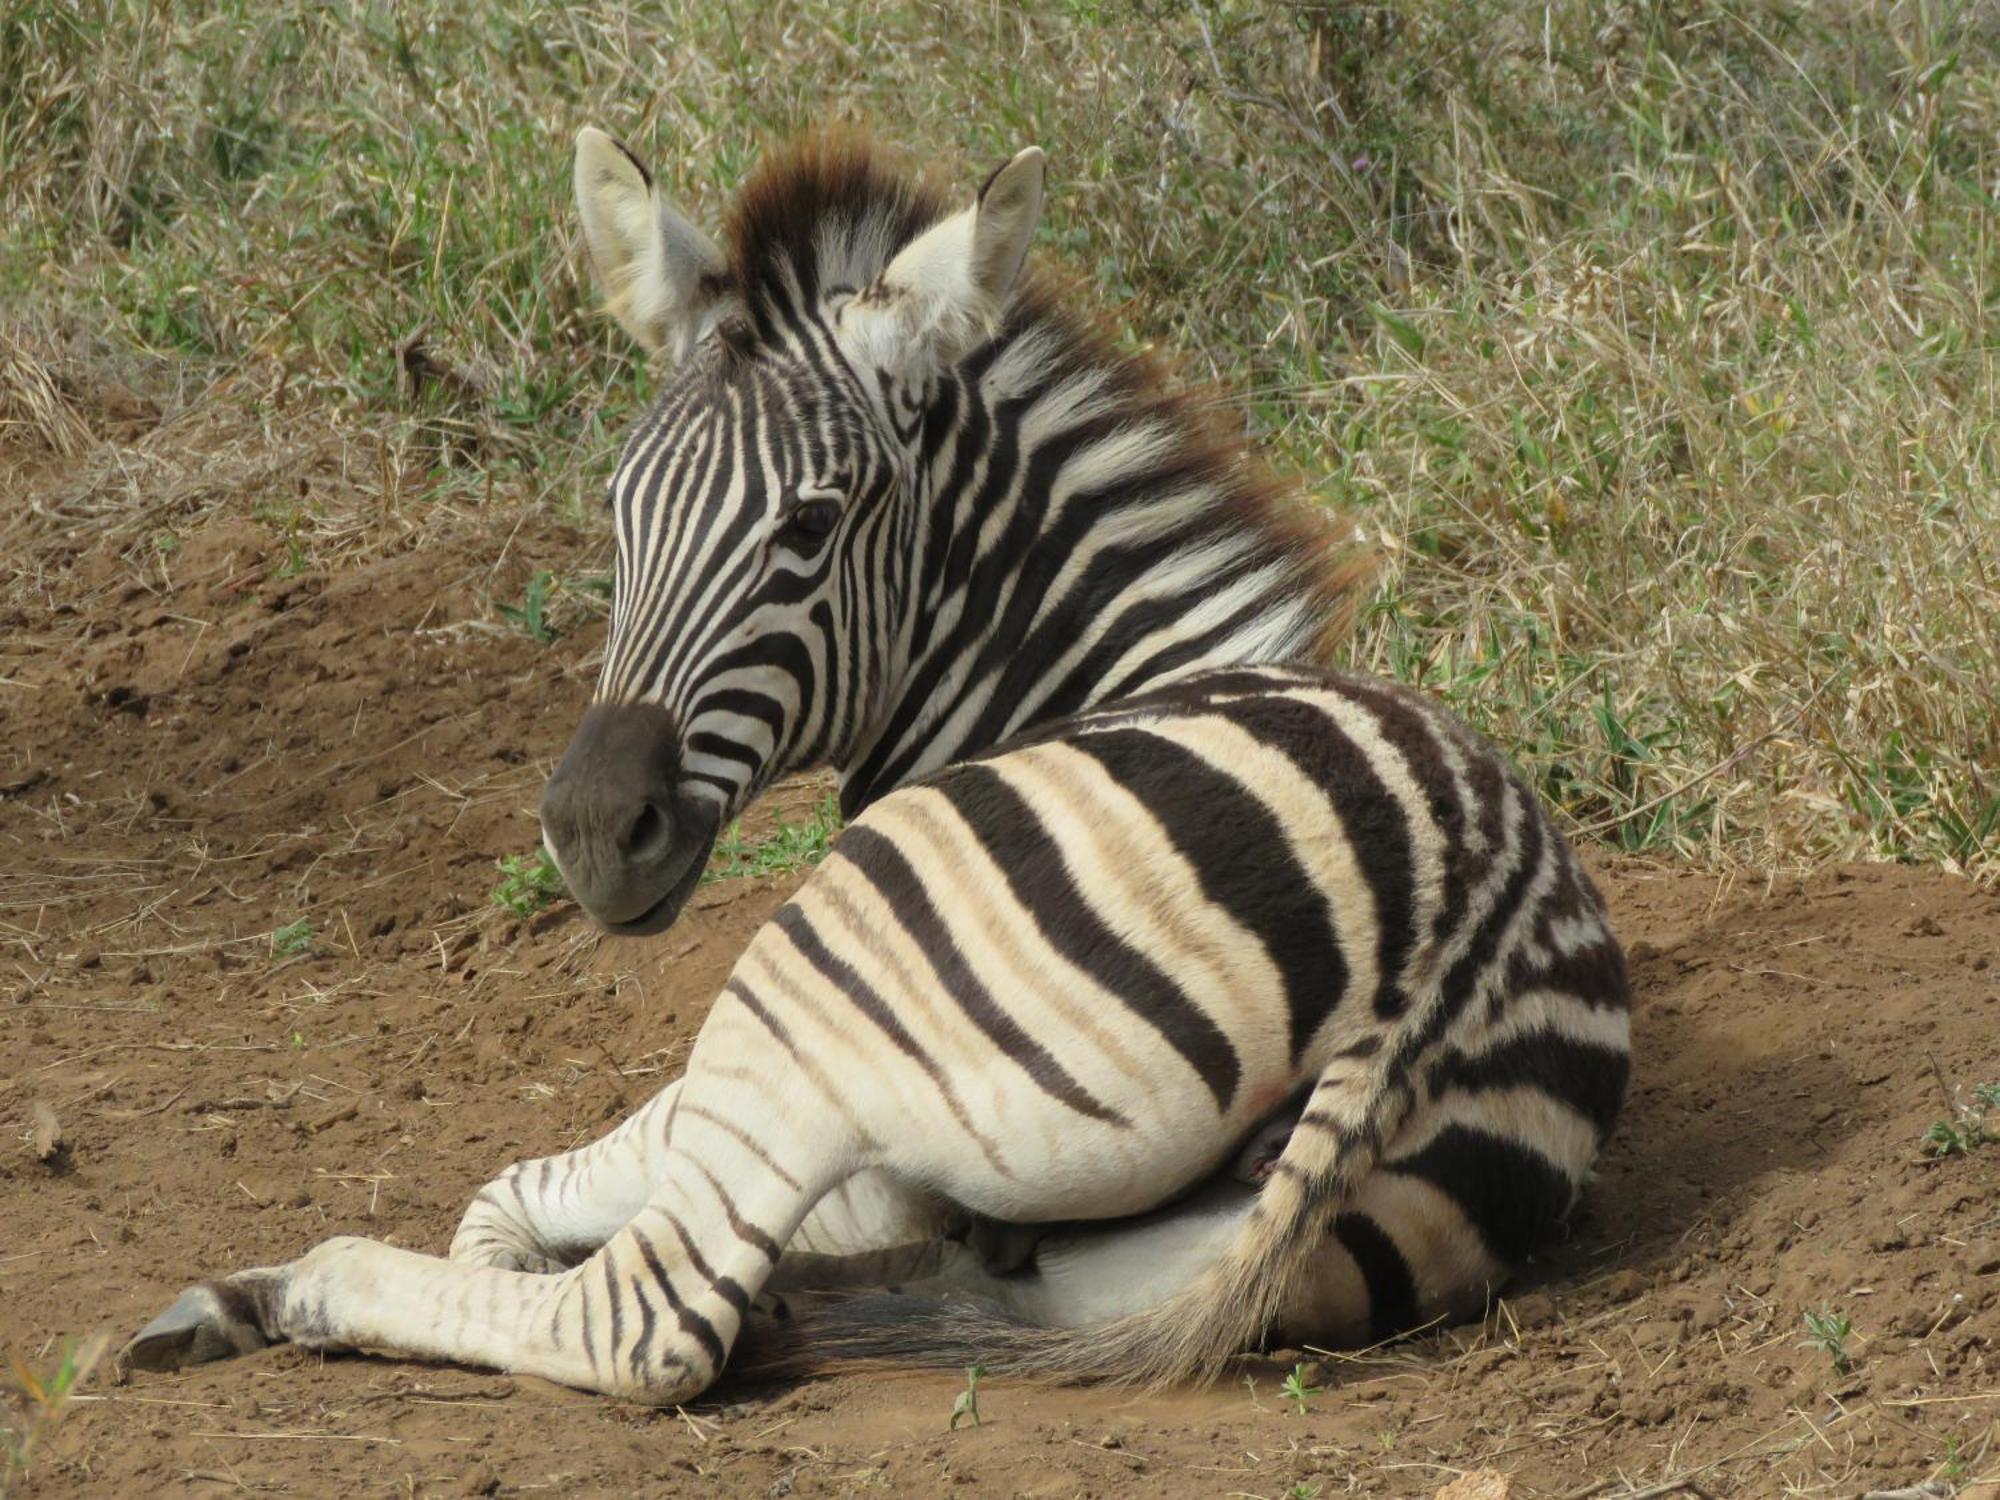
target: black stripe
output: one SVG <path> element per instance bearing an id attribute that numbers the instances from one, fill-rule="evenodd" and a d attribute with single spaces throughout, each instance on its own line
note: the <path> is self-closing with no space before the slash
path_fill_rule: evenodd
<path id="1" fill-rule="evenodd" d="M 1340 673 L 1329 686 L 1374 715 L 1379 735 L 1396 751 L 1427 800 L 1431 822 L 1441 836 L 1444 863 L 1441 900 L 1432 925 L 1432 940 L 1447 944 L 1464 916 L 1470 890 L 1485 862 L 1497 853 L 1498 825 L 1492 825 L 1488 855 L 1475 858 L 1466 842 L 1468 812 L 1460 795 L 1437 731 L 1410 697 L 1384 682 Z M 1476 744 L 1468 747 L 1466 774 L 1470 792 L 1481 800 L 1481 815 L 1489 822 L 1498 814 L 1503 783 L 1490 750 Z"/>
<path id="2" fill-rule="evenodd" d="M 787 1186 L 797 1191 L 802 1191 L 802 1185 L 794 1176 L 779 1166 L 760 1144 L 739 1126 L 700 1105 L 690 1103 L 685 1106 L 688 1113 L 709 1123 L 732 1137 L 757 1159 L 759 1163 Z M 676 1110 L 682 1106 L 677 1095 Z"/>
<path id="3" fill-rule="evenodd" d="M 798 1060 L 798 1051 L 784 1023 L 766 1008 L 741 980 L 731 977 L 724 985 L 723 991 L 737 1000 L 761 1023 L 774 1039 L 794 1060 Z"/>
<path id="4" fill-rule="evenodd" d="M 1510 963 L 1507 989 L 1514 994 L 1533 988 L 1553 990 L 1575 998 L 1595 1009 L 1627 1009 L 1630 1002 L 1629 982 L 1623 953 L 1616 941 L 1607 934 L 1603 940 L 1569 952 L 1551 950 L 1538 958 L 1525 950 L 1516 953 Z"/>
<path id="5" fill-rule="evenodd" d="M 607 1254 L 601 1257 L 610 1318 L 610 1354 L 614 1362 L 622 1342 L 622 1327 L 623 1323 L 622 1302 L 614 1264 L 615 1257 Z"/>
<path id="6" fill-rule="evenodd" d="M 1535 1088 L 1577 1110 L 1595 1125 L 1600 1142 L 1615 1122 L 1623 1099 L 1630 1068 L 1629 1054 L 1545 1028 L 1520 1035 L 1471 1057 L 1448 1050 L 1432 1071 L 1432 1092 L 1448 1087 L 1473 1092 L 1525 1086 Z"/>
<path id="7" fill-rule="evenodd" d="M 654 1281 L 661 1289 L 682 1330 L 699 1343 L 714 1367 L 720 1367 L 725 1355 L 725 1347 L 710 1321 L 694 1309 L 677 1293 L 667 1272 L 644 1233 L 635 1233 L 634 1239 Z"/>
<path id="8" fill-rule="evenodd" d="M 1576 1194 L 1570 1179 L 1542 1154 L 1518 1142 L 1473 1127 L 1448 1124 L 1419 1153 L 1385 1163 L 1382 1170 L 1424 1179 L 1452 1198 L 1474 1224 L 1491 1254 L 1506 1265 L 1517 1265 L 1565 1221 Z"/>
<path id="9" fill-rule="evenodd" d="M 1347 988 L 1348 972 L 1328 901 L 1289 847 L 1283 828 L 1267 806 L 1245 785 L 1166 736 L 1135 728 L 1079 734 L 1070 746 L 1092 758 L 1155 813 L 1174 846 L 1194 869 L 1206 900 L 1222 908 L 1260 940 L 1282 976 L 1290 1017 L 1290 1056 L 1294 1064 Z"/>
<path id="10" fill-rule="evenodd" d="M 757 1249 L 766 1259 L 775 1264 L 780 1257 L 781 1248 L 775 1240 L 760 1228 L 741 1217 L 731 1196 L 705 1165 L 697 1162 L 697 1166 L 722 1206 L 731 1229 L 741 1240 Z"/>
<path id="11" fill-rule="evenodd" d="M 1372 1002 L 1376 1015 L 1386 1020 L 1403 1014 L 1410 1000 L 1399 981 L 1416 941 L 1412 829 L 1402 804 L 1389 790 L 1366 753 L 1328 715 L 1310 703 L 1289 696 L 1271 695 L 1234 699 L 1217 705 L 1211 710 L 1286 757 L 1304 777 L 1323 790 L 1335 806 L 1346 840 L 1373 898 L 1378 929 L 1377 960 L 1380 979 Z"/>
<path id="12" fill-rule="evenodd" d="M 574 1285 L 580 1306 L 581 1338 L 583 1350 L 588 1364 L 594 1370 L 596 1366 L 596 1348 L 588 1294 L 583 1282 L 580 1278 Z"/>
<path id="13" fill-rule="evenodd" d="M 1011 1176 L 991 1139 L 976 1126 L 943 1070 L 911 1034 L 892 1009 L 854 967 L 830 951 L 796 903 L 788 903 L 770 920 L 789 937 L 800 956 L 825 980 L 833 992 L 852 1003 L 929 1076 L 958 1125 L 974 1140 L 995 1170 Z"/>
<path id="14" fill-rule="evenodd" d="M 705 1283 L 741 1314 L 747 1309 L 750 1299 L 741 1285 L 733 1277 L 716 1275 L 677 1216 L 667 1210 L 660 1211 L 676 1234 L 689 1265 Z"/>
<path id="15" fill-rule="evenodd" d="M 710 1266 L 677 1216 L 670 1210 L 662 1209 L 661 1213 L 675 1233 L 690 1266 L 703 1281 L 712 1284 L 716 1278 Z"/>
<path id="16" fill-rule="evenodd" d="M 999 774 L 982 764 L 953 766 L 930 783 L 944 794 L 1007 879 L 1011 893 L 1051 947 L 1150 1025 L 1183 1057 L 1214 1095 L 1219 1112 L 1227 1112 L 1240 1081 L 1241 1065 L 1232 1044 L 1213 1020 L 1155 964 L 1113 931 L 1099 916 L 1069 870 L 1056 843 L 1028 804 Z"/>
<path id="17" fill-rule="evenodd" d="M 1082 1115 L 1129 1128 L 1129 1118 L 1103 1105 L 999 1005 L 971 969 L 950 928 L 929 897 L 917 872 L 891 841 L 867 826 L 847 829 L 833 848 L 881 893 L 903 929 L 924 954 L 945 989 L 980 1030 L 1043 1091 Z"/>
<path id="18" fill-rule="evenodd" d="M 1416 1290 L 1409 1263 L 1393 1239 L 1372 1218 L 1361 1212 L 1342 1212 L 1334 1221 L 1333 1234 L 1356 1262 L 1369 1296 L 1371 1336 L 1379 1341 L 1416 1327 L 1419 1320 Z"/>
<path id="19" fill-rule="evenodd" d="M 640 1330 L 633 1347 L 630 1362 L 635 1378 L 643 1380 L 657 1331 L 657 1316 L 650 1300 L 642 1287 L 635 1286 L 632 1291 L 640 1313 Z"/>
<path id="20" fill-rule="evenodd" d="M 770 919 L 790 940 L 804 961 L 827 980 L 833 990 L 848 999 L 882 1031 L 902 1053 L 917 1063 L 940 1088 L 946 1087 L 941 1069 L 872 986 L 847 962 L 831 952 L 797 904 L 789 901 Z"/>

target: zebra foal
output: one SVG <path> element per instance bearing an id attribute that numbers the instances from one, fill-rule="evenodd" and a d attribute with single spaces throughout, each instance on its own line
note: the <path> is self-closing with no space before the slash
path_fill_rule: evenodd
<path id="1" fill-rule="evenodd" d="M 600 689 L 544 797 L 545 837 L 581 903 L 611 931 L 656 931 L 676 916 L 723 821 L 785 769 L 830 760 L 852 820 L 823 865 L 751 941 L 704 1023 L 683 1077 L 595 1145 L 511 1168 L 474 1197 L 445 1261 L 354 1238 L 192 1288 L 125 1348 L 128 1364 L 166 1369 L 283 1340 L 487 1364 L 657 1403 L 685 1400 L 714 1381 L 748 1322 L 786 1313 L 792 1289 L 896 1285 L 902 1296 L 790 1325 L 838 1351 L 959 1360 L 1080 1379 L 1161 1380 L 1202 1373 L 1262 1339 L 1365 1339 L 1470 1310 L 1566 1216 L 1623 1096 L 1628 1054 L 1625 969 L 1597 895 L 1567 844 L 1493 750 L 1420 695 L 1314 665 L 1343 625 L 1354 576 L 1231 444 L 1077 317 L 1023 259 L 1042 205 L 1041 153 L 1017 155 L 956 215 L 856 142 L 812 136 L 769 161 L 737 198 L 725 250 L 668 204 L 623 147 L 586 130 L 575 165 L 585 236 L 614 315 L 680 364 L 626 446 L 610 487 L 619 553 Z"/>

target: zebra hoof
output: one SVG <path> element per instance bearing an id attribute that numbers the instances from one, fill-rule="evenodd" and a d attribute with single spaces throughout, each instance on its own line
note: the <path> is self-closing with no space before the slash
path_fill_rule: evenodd
<path id="1" fill-rule="evenodd" d="M 118 1364 L 124 1369 L 170 1372 L 198 1364 L 253 1352 L 270 1343 L 256 1322 L 254 1304 L 243 1290 L 204 1283 L 184 1290 L 167 1309 L 130 1340 L 119 1353 Z"/>

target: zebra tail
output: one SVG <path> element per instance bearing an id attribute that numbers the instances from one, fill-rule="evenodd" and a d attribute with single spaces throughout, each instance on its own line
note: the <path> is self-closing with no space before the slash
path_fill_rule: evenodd
<path id="1" fill-rule="evenodd" d="M 730 1362 L 731 1372 L 758 1377 L 786 1377 L 882 1363 L 936 1367 L 978 1365 L 988 1374 L 1071 1383 L 1150 1387 L 1215 1379 L 1231 1357 L 1262 1345 L 1293 1296 L 1308 1281 L 1336 1217 L 1371 1171 L 1409 1099 L 1403 1088 L 1377 1080 L 1345 1126 L 1321 1103 L 1339 1086 L 1323 1086 L 1307 1109 L 1227 1248 L 1182 1289 L 1143 1311 L 1084 1328 L 1044 1328 L 1016 1321 L 981 1305 L 865 1293 L 752 1330 Z M 1366 1326 L 1368 1309 L 1361 1308 L 1356 1320 Z"/>

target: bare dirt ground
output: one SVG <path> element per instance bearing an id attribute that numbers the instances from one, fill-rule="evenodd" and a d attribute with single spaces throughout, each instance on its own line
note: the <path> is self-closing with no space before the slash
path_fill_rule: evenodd
<path id="1" fill-rule="evenodd" d="M 0 1343 L 45 1372 L 68 1337 L 135 1330 L 191 1278 L 288 1257 L 337 1232 L 441 1250 L 466 1198 L 507 1161 L 581 1143 L 672 1075 L 735 952 L 797 878 L 714 882 L 673 932 L 648 942 L 601 939 L 567 906 L 525 921 L 489 905 L 496 857 L 533 847 L 535 798 L 588 692 L 592 625 L 548 647 L 494 624 L 492 599 L 517 597 L 531 564 L 584 567 L 603 541 L 547 522 L 471 517 L 334 567 L 287 572 L 281 532 L 246 520 L 195 531 L 163 560 L 131 535 L 30 527 L 0 564 L 0 1003 Z M 2000 1079 L 2000 895 L 1931 870 L 1872 865 L 1773 879 L 1623 861 L 1598 864 L 1636 971 L 1639 1072 L 1627 1113 L 1573 1233 L 1477 1324 L 1321 1364 L 1303 1413 L 1278 1390 L 1297 1355 L 1249 1361 L 1211 1389 L 1144 1396 L 983 1385 L 980 1427 L 946 1431 L 959 1374 L 839 1375 L 780 1389 L 725 1385 L 685 1411 L 646 1411 L 521 1378 L 286 1350 L 120 1387 L 93 1380 L 37 1452 L 27 1490 L 45 1496 L 170 1493 L 1206 1496 L 1431 1495 L 1469 1470 L 1511 1474 L 1514 1495 L 1627 1495 L 1684 1475 L 1711 1495 L 1835 1494 L 2000 1476 L 2000 1142 L 1935 1160 L 1920 1139 L 1975 1084 Z M 1843 1363 L 1803 1343 L 1806 1311 L 1849 1318 Z M 66 1144 L 48 1163 L 33 1151 L 37 1102 L 52 1107 Z M 750 826 L 817 798 L 809 783 L 782 789 Z M 277 952 L 271 933 L 305 918 L 313 936 L 303 951 Z"/>

